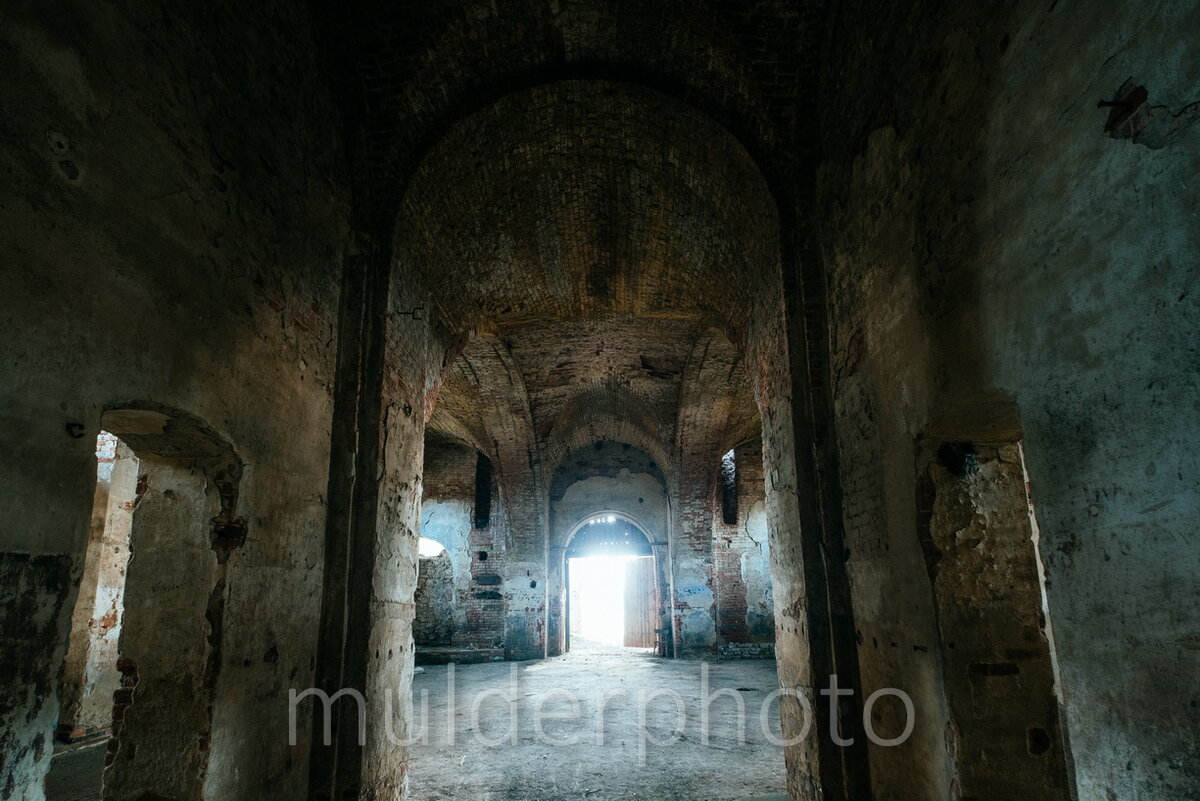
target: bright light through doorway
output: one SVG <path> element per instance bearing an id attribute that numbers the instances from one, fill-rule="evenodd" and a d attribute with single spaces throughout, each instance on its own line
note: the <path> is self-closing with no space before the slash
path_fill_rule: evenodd
<path id="1" fill-rule="evenodd" d="M 431 558 L 439 556 L 445 551 L 444 546 L 434 540 L 420 536 L 418 546 L 419 558 Z"/>
<path id="2" fill-rule="evenodd" d="M 626 564 L 637 556 L 622 555 L 618 556 L 594 556 L 569 559 L 571 604 L 578 604 L 578 628 L 574 633 L 585 639 L 605 644 L 622 646 L 624 642 L 624 601 Z"/>

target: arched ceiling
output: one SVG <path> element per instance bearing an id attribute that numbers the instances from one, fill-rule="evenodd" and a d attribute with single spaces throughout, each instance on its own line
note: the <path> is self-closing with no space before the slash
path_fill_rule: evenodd
<path id="1" fill-rule="evenodd" d="M 549 478 L 549 496 L 552 501 L 561 500 L 571 485 L 579 481 L 594 477 L 619 478 L 623 470 L 649 475 L 659 482 L 665 492 L 667 481 L 662 468 L 651 453 L 630 443 L 617 440 L 598 440 L 572 449 L 560 462 Z"/>
<path id="2" fill-rule="evenodd" d="M 489 0 L 429 0 L 420 4 L 359 0 L 315 0 L 317 24 L 337 71 L 339 93 L 361 149 L 356 166 L 363 181 L 372 183 L 373 202 L 386 207 L 405 190 L 408 174 L 430 144 L 436 142 L 456 119 L 521 86 L 574 75 L 633 80 L 684 98 L 739 136 L 774 172 L 789 173 L 809 156 L 815 143 L 815 114 L 795 99 L 808 95 L 806 87 L 815 86 L 827 11 L 824 0 L 567 0 L 508 0 L 500 5 Z"/>
<path id="3" fill-rule="evenodd" d="M 752 313 L 752 294 L 779 265 L 781 187 L 809 153 L 810 116 L 795 100 L 814 73 L 824 4 L 771 2 L 543 2 L 520 0 L 502 6 L 466 0 L 413 5 L 354 0 L 317 6 L 336 61 L 356 148 L 354 165 L 372 218 L 391 228 L 396 273 L 420 282 L 450 358 L 429 419 L 430 428 L 469 442 L 513 464 L 526 457 L 551 469 L 573 447 L 596 438 L 622 439 L 643 448 L 668 468 L 698 413 L 723 416 L 705 424 L 712 443 L 756 426 L 756 410 L 735 351 L 697 347 L 715 326 L 738 339 Z"/>
<path id="4" fill-rule="evenodd" d="M 697 339 L 682 378 L 674 442 L 677 461 L 681 466 L 690 457 L 696 457 L 711 463 L 727 450 L 760 434 L 761 425 L 742 355 L 723 332 L 712 328 Z"/>
<path id="5" fill-rule="evenodd" d="M 505 344 L 494 337 L 484 335 L 471 339 L 446 371 L 437 392 L 427 428 L 444 436 L 471 444 L 495 461 L 513 450 L 532 450 L 535 446 L 529 406 L 529 397 L 519 368 Z"/>
<path id="6" fill-rule="evenodd" d="M 570 80 L 519 90 L 461 121 L 426 155 L 406 189 L 396 229 L 397 269 L 422 277 L 442 324 L 453 333 L 483 326 L 500 329 L 550 321 L 590 319 L 611 315 L 681 321 L 707 320 L 735 324 L 747 313 L 745 289 L 756 272 L 774 267 L 779 236 L 774 202 L 761 171 L 736 138 L 694 107 L 645 87 L 625 83 Z"/>

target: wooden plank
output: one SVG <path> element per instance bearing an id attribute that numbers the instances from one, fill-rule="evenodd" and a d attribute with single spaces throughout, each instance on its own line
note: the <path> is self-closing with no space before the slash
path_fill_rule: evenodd
<path id="1" fill-rule="evenodd" d="M 651 648 L 655 647 L 655 638 L 657 598 L 653 555 L 628 560 L 625 569 L 625 620 L 624 643 L 625 647 Z"/>

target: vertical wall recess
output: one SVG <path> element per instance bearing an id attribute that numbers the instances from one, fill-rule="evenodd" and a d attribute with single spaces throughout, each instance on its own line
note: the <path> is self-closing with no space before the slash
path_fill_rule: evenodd
<path id="1" fill-rule="evenodd" d="M 129 541 L 129 563 L 124 593 L 124 616 L 118 647 L 122 684 L 114 693 L 114 727 L 104 782 L 105 801 L 123 801 L 130 798 L 166 797 L 182 801 L 202 799 L 211 755 L 227 743 L 214 735 L 214 716 L 222 663 L 230 554 L 245 539 L 245 524 L 235 515 L 242 464 L 232 447 L 203 421 L 187 413 L 148 403 L 139 403 L 103 413 L 102 426 L 123 440 L 139 461 Z M 214 549 L 214 527 L 236 526 L 242 534 Z"/>
<path id="2" fill-rule="evenodd" d="M 120 676 L 116 666 L 123 609 L 123 597 L 138 473 L 138 461 L 126 445 L 107 432 L 101 432 L 97 442 L 97 483 L 83 575 L 72 619 L 72 629 L 63 673 L 57 737 L 66 743 L 111 726 L 113 712 L 113 695 L 119 687 Z"/>
<path id="3" fill-rule="evenodd" d="M 723 522 L 727 525 L 736 525 L 738 521 L 737 468 L 735 451 L 731 449 L 721 458 L 720 483 Z"/>
<path id="4" fill-rule="evenodd" d="M 487 529 L 490 523 L 491 509 L 492 477 L 492 466 L 490 460 L 480 452 L 477 457 L 475 472 L 474 509 L 474 524 L 476 529 Z"/>
<path id="5" fill-rule="evenodd" d="M 942 642 L 945 687 L 954 733 L 947 742 L 962 798 L 1008 797 L 1070 799 L 1064 734 L 1061 728 L 1050 637 L 1036 549 L 1036 531 L 1019 444 L 942 443 L 924 445 L 918 459 L 918 531 L 930 576 Z"/>

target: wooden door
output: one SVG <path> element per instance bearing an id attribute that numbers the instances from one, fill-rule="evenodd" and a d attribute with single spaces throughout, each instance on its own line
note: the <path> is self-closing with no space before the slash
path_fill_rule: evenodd
<path id="1" fill-rule="evenodd" d="M 657 626 L 657 596 L 653 555 L 628 560 L 625 567 L 624 625 L 624 645 L 628 647 L 655 648 L 655 630 Z"/>

